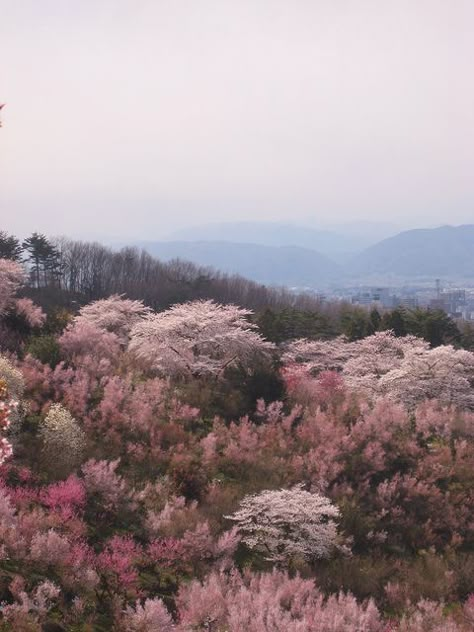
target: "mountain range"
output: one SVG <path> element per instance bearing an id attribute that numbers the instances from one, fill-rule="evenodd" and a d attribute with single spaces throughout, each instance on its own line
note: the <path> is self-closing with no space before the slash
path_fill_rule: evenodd
<path id="1" fill-rule="evenodd" d="M 223 222 L 190 227 L 173 232 L 167 237 L 167 241 L 202 241 L 246 243 L 253 243 L 269 246 L 293 246 L 315 250 L 338 262 L 346 261 L 353 255 L 385 238 L 393 235 L 399 232 L 394 225 L 383 222 L 356 222 L 328 227 L 299 225 L 274 222 L 248 222 Z"/>
<path id="2" fill-rule="evenodd" d="M 231 273 L 235 273 L 266 284 L 303 288 L 320 288 L 337 284 L 409 282 L 439 278 L 474 282 L 474 224 L 467 225 L 407 230 L 373 243 L 368 235 L 365 239 L 351 239 L 347 234 L 286 224 L 247 223 L 211 225 L 194 230 L 181 231 L 181 238 L 164 241 L 142 242 L 138 244 L 154 255 L 165 260 L 180 258 Z"/>

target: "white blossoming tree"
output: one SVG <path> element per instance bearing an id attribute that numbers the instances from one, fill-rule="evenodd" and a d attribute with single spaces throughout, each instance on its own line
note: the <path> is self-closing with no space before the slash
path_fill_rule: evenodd
<path id="1" fill-rule="evenodd" d="M 225 517 L 235 522 L 242 536 L 242 541 L 250 548 L 263 552 L 267 560 L 282 563 L 296 557 L 303 557 L 309 561 L 330 556 L 338 545 L 338 535 L 336 521 L 340 514 L 338 508 L 333 505 L 329 499 L 319 494 L 306 491 L 300 485 L 287 490 L 267 490 L 254 495 L 247 496 L 241 501 L 240 508 L 234 514 Z"/>
<path id="2" fill-rule="evenodd" d="M 0 417 L 3 421 L 0 425 L 12 441 L 20 427 L 24 411 L 22 398 L 24 393 L 25 385 L 23 376 L 19 370 L 13 366 L 11 362 L 6 358 L 0 355 Z M 2 442 L 4 449 L 4 453 L 8 456 L 12 453 L 12 447 L 9 441 L 3 437 Z"/>
<path id="3" fill-rule="evenodd" d="M 273 349 L 273 345 L 265 340 L 256 330 L 256 326 L 246 319 L 252 312 L 233 305 L 221 305 L 209 300 L 197 301 L 176 305 L 163 312 L 149 315 L 135 325 L 131 333 L 130 351 L 154 369 L 166 375 L 221 376 L 228 366 L 249 366 L 255 358 L 265 356 Z"/>
<path id="4" fill-rule="evenodd" d="M 464 350 L 457 350 L 448 344 L 431 349 L 425 340 L 413 336 L 397 337 L 390 331 L 384 331 L 354 342 L 348 342 L 341 338 L 329 341 L 319 341 L 297 340 L 287 346 L 283 359 L 287 363 L 299 366 L 306 370 L 308 375 L 316 375 L 327 369 L 339 371 L 347 387 L 374 397 L 386 396 L 411 408 L 424 399 L 436 399 L 443 404 L 463 408 L 474 409 L 474 353 Z"/>
<path id="5" fill-rule="evenodd" d="M 433 349 L 413 349 L 406 353 L 400 365 L 384 375 L 380 381 L 380 390 L 394 400 L 404 402 L 408 407 L 413 407 L 425 399 L 436 399 L 445 405 L 474 410 L 474 353 L 464 350 L 457 350 L 449 345 L 437 347 Z"/>
<path id="6" fill-rule="evenodd" d="M 40 428 L 40 434 L 43 444 L 42 455 L 46 466 L 52 471 L 59 476 L 64 475 L 74 470 L 81 462 L 85 446 L 85 434 L 79 426 L 77 422 L 65 408 L 59 404 L 53 404 L 50 409 Z"/>

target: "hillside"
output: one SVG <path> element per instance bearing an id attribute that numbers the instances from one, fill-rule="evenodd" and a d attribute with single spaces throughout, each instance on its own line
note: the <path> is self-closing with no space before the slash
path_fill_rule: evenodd
<path id="1" fill-rule="evenodd" d="M 433 276 L 456 278 L 472 276 L 474 269 L 474 225 L 464 225 L 456 227 L 444 226 L 432 229 L 419 229 L 406 231 L 375 244 L 353 258 L 348 265 L 348 271 L 354 276 L 397 276 L 411 278 L 426 276 Z"/>
<path id="2" fill-rule="evenodd" d="M 57 303 L 48 314 L 20 294 L 25 278 L 22 262 L 0 257 L 0 458 L 0 604 L 1 632 L 339 632 L 472 632 L 474 617 L 474 506 L 472 502 L 474 352 L 410 336 L 399 337 L 389 330 L 313 339 L 291 338 L 275 345 L 241 306 L 194 299 L 156 311 L 142 302 L 116 294 L 85 303 L 73 315 Z M 112 258 L 115 274 L 122 265 L 132 273 L 133 250 Z M 276 325 L 276 314 L 265 310 L 261 324 Z M 146 282 L 159 287 L 164 277 L 148 276 Z M 146 272 L 151 272 L 149 255 L 142 262 Z M 350 324 L 347 310 L 340 323 Z"/>
<path id="3" fill-rule="evenodd" d="M 220 241 L 172 241 L 168 242 L 143 242 L 138 244 L 152 255 L 166 261 L 176 258 L 187 260 L 199 265 L 210 266 L 227 273 L 235 273 L 252 280 L 267 284 L 303 287 L 307 286 L 314 287 L 336 280 L 343 274 L 342 268 L 327 257 L 311 249 L 292 246 L 267 246 L 250 243 L 240 243 Z"/>

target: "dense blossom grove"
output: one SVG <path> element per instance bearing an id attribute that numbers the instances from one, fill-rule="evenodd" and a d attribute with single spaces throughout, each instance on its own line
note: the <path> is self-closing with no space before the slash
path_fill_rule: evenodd
<path id="1" fill-rule="evenodd" d="M 0 353 L 0 630 L 10 631 L 225 632 L 466 632 L 474 629 L 474 353 L 447 345 L 433 347 L 420 338 L 381 331 L 356 341 L 340 338 L 292 341 L 278 346 L 265 341 L 248 310 L 209 301 L 183 303 L 157 314 L 139 301 L 116 295 L 81 307 L 74 313 L 52 310 L 26 325 L 10 311 L 22 313 L 20 265 L 0 262 L 6 284 L 0 289 L 4 346 Z M 28 313 L 40 313 L 32 301 Z M 243 401 L 248 409 L 236 415 Z"/>

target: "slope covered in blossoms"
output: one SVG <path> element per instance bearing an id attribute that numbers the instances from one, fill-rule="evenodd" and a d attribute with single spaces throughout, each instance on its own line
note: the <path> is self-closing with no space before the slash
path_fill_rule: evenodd
<path id="1" fill-rule="evenodd" d="M 11 631 L 226 632 L 442 632 L 465 632 L 474 629 L 474 456 L 473 353 L 446 345 L 432 348 L 423 340 L 382 331 L 360 340 L 297 340 L 278 347 L 265 341 L 248 310 L 207 301 L 184 303 L 157 314 L 138 301 L 115 295 L 58 318 L 58 313 L 26 319 L 17 295 L 23 279 L 10 264 L 2 264 L 7 285 L 3 287 L 2 340 L 9 340 L 0 351 L 0 630 Z"/>

